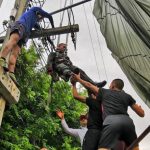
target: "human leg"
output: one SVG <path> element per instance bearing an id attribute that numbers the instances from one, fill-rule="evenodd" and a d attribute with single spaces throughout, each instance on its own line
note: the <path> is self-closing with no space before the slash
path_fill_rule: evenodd
<path id="1" fill-rule="evenodd" d="M 7 42 L 3 49 L 1 53 L 0 64 L 0 66 L 4 67 L 4 68 L 7 72 L 9 69 L 7 67 L 6 58 L 8 54 L 17 44 L 19 40 L 19 35 L 17 33 L 13 33 L 13 35 L 12 33 L 8 42 Z"/>
<path id="2" fill-rule="evenodd" d="M 106 85 L 106 81 L 105 80 L 101 82 L 97 83 L 92 80 L 83 70 L 79 68 L 79 70 L 81 78 L 82 79 L 88 82 L 90 82 L 90 83 L 99 87 L 102 87 Z"/>
<path id="3" fill-rule="evenodd" d="M 59 76 L 64 80 L 67 82 L 67 80 L 68 82 L 70 77 L 72 73 L 72 70 L 71 72 L 70 67 L 62 63 L 60 64 L 59 64 L 55 66 L 56 72 L 58 72 Z"/>
<path id="4" fill-rule="evenodd" d="M 123 123 L 124 127 L 124 131 L 121 138 L 124 140 L 127 146 L 127 147 L 131 145 L 137 138 L 137 135 L 135 130 L 135 126 L 131 118 L 127 116 L 125 117 L 124 118 L 124 125 Z M 139 150 L 139 148 L 138 144 L 132 149 L 135 150 Z"/>
<path id="5" fill-rule="evenodd" d="M 20 38 L 18 33 L 13 33 L 13 35 L 12 33 L 8 42 L 7 42 L 2 51 L 1 56 L 1 57 L 6 58 L 8 54 L 17 44 Z"/>
<path id="6" fill-rule="evenodd" d="M 100 138 L 101 132 L 101 131 L 97 129 L 88 129 L 88 130 L 84 138 L 83 143 L 82 150 L 97 150 L 98 148 L 98 143 Z"/>
<path id="7" fill-rule="evenodd" d="M 12 50 L 11 55 L 10 53 L 9 63 L 9 67 L 8 65 L 9 72 L 15 73 L 14 72 L 16 63 L 18 56 L 20 52 L 20 48 L 21 49 L 17 44 Z"/>
<path id="8" fill-rule="evenodd" d="M 121 117 L 117 115 L 109 115 L 111 116 L 107 116 L 104 121 L 103 124 L 103 126 L 101 138 L 99 142 L 99 148 L 100 150 L 105 149 L 113 149 L 117 143 L 119 139 L 121 134 L 122 134 L 122 117 Z"/>

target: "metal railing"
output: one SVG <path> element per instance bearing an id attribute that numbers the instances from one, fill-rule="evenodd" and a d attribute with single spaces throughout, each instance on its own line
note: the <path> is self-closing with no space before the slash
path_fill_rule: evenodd
<path id="1" fill-rule="evenodd" d="M 133 149 L 137 144 L 138 146 L 138 142 L 139 144 L 147 134 L 148 136 L 148 134 L 150 131 L 150 124 L 137 139 L 126 149 L 129 150 L 133 150 Z"/>

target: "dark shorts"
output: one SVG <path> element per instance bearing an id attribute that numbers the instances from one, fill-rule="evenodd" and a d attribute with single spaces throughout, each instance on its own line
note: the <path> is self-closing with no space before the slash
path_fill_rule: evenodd
<path id="1" fill-rule="evenodd" d="M 15 24 L 11 25 L 10 34 L 10 35 L 14 33 L 18 33 L 20 38 L 20 39 L 17 44 L 19 47 L 23 47 L 21 46 L 24 45 L 27 41 L 28 40 L 27 35 L 25 31 L 25 27 L 20 23 L 17 21 L 13 23 Z"/>
<path id="2" fill-rule="evenodd" d="M 101 130 L 95 129 L 88 129 L 88 131 L 87 131 L 85 136 L 83 142 L 82 150 L 97 150 L 98 149 L 98 145 L 101 134 Z"/>
<path id="3" fill-rule="evenodd" d="M 135 130 L 135 128 L 134 124 L 132 120 L 129 116 L 125 115 L 111 115 L 106 117 L 103 123 L 103 127 L 102 134 L 101 138 L 99 142 L 99 148 L 104 148 L 113 149 L 117 143 L 117 142 L 119 139 L 124 141 L 127 146 L 129 146 L 137 137 Z"/>

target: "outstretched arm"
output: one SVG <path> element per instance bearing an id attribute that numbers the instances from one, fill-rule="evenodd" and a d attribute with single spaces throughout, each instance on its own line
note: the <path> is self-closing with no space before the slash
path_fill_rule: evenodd
<path id="1" fill-rule="evenodd" d="M 134 112 L 135 110 L 135 113 L 141 117 L 144 117 L 145 115 L 144 111 L 141 106 L 137 104 L 133 104 L 131 107 Z"/>
<path id="2" fill-rule="evenodd" d="M 34 27 L 35 30 L 41 30 L 41 28 L 39 24 L 40 23 L 36 23 Z"/>
<path id="3" fill-rule="evenodd" d="M 79 94 L 76 87 L 76 83 L 75 83 L 73 84 L 72 85 L 72 89 L 73 97 L 77 100 L 78 100 L 83 103 L 86 103 L 86 97 L 79 95 Z"/>
<path id="4" fill-rule="evenodd" d="M 74 129 L 70 128 L 69 127 L 66 122 L 64 118 L 64 113 L 59 110 L 56 112 L 57 116 L 61 119 L 61 122 L 62 126 L 66 133 L 67 133 L 73 136 L 78 137 L 79 137 L 78 133 L 78 129 Z"/>
<path id="5" fill-rule="evenodd" d="M 92 84 L 91 83 L 81 79 L 80 76 L 80 74 L 76 75 L 77 74 L 73 74 L 72 77 L 73 79 L 81 83 L 85 88 L 90 89 L 96 96 L 98 94 L 99 90 L 100 89 L 96 86 Z"/>
<path id="6" fill-rule="evenodd" d="M 54 22 L 52 17 L 50 13 L 48 13 L 39 7 L 32 7 L 34 8 L 30 8 L 34 11 L 38 11 L 42 17 L 47 18 L 48 18 L 51 24 L 52 28 L 54 28 Z"/>

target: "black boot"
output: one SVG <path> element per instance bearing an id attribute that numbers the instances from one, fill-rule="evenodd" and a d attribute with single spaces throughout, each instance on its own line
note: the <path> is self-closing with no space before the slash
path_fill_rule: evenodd
<path id="1" fill-rule="evenodd" d="M 101 88 L 105 86 L 107 82 L 104 80 L 104 81 L 97 83 L 96 84 L 97 87 L 101 87 Z"/>
<path id="2" fill-rule="evenodd" d="M 80 73 L 79 67 L 78 69 L 77 67 L 73 69 L 73 73 L 78 74 Z"/>

